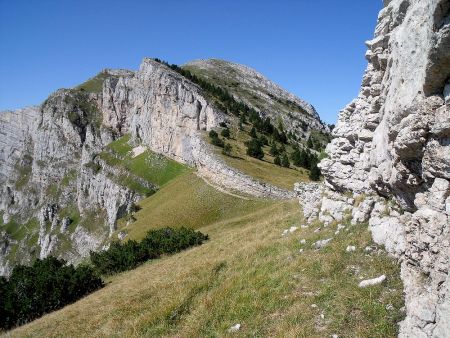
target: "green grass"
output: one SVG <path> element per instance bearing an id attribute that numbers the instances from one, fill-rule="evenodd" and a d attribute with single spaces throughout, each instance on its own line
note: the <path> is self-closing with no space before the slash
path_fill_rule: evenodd
<path id="1" fill-rule="evenodd" d="M 114 153 L 122 157 L 127 155 L 132 149 L 131 145 L 128 143 L 130 140 L 130 135 L 128 134 L 121 137 L 107 145 L 106 148 L 111 150 Z"/>
<path id="2" fill-rule="evenodd" d="M 24 155 L 24 157 L 28 157 L 28 161 L 29 163 L 25 165 L 21 165 L 20 162 L 16 163 L 15 168 L 16 173 L 17 171 L 18 177 L 18 178 L 15 183 L 15 188 L 20 190 L 21 189 L 28 183 L 31 176 L 32 167 L 31 166 L 32 159 L 30 155 Z"/>
<path id="3" fill-rule="evenodd" d="M 75 180 L 76 180 L 77 175 L 77 171 L 74 169 L 72 169 L 65 175 L 61 181 L 61 185 L 62 187 L 66 187 L 72 182 Z"/>
<path id="4" fill-rule="evenodd" d="M 33 336 L 38 337 L 74 336 L 81 337 L 225 337 L 229 336 L 250 337 L 330 337 L 333 333 L 343 337 L 395 337 L 398 332 L 397 322 L 402 319 L 402 286 L 398 264 L 381 251 L 368 254 L 363 250 L 366 245 L 373 245 L 366 225 L 353 226 L 335 237 L 335 224 L 315 234 L 312 226 L 285 237 L 281 236 L 282 231 L 294 224 L 299 225 L 301 221 L 298 201 L 263 202 L 234 213 L 235 217 L 223 217 L 199 228 L 211 238 L 204 245 L 148 263 L 134 270 L 113 276 L 106 287 L 63 309 L 45 316 L 10 333 L 11 337 Z M 165 210 L 179 216 L 186 212 L 185 204 L 190 202 L 191 194 L 180 191 L 185 196 Z M 365 289 L 357 287 L 362 278 L 371 278 L 385 273 L 387 280 L 382 284 Z M 313 241 L 334 236 L 333 241 L 325 248 L 316 251 L 312 247 Z M 238 333 L 231 335 L 226 331 L 237 322 L 243 326 Z M 357 245 L 357 251 L 350 253 L 344 252 L 347 245 Z M 157 203 L 151 203 L 155 193 L 142 208 L 153 208 Z M 298 241 L 303 237 L 308 242 L 303 245 Z M 393 310 L 387 310 L 386 305 L 392 305 Z M 172 181 L 164 188 L 169 189 Z M 200 202 L 202 206 L 210 203 Z"/>
<path id="5" fill-rule="evenodd" d="M 122 175 L 118 178 L 119 182 L 127 186 L 136 191 L 146 194 L 150 193 L 149 189 L 141 184 L 135 179 L 133 179 L 133 175 L 142 179 L 154 185 L 162 186 L 179 175 L 192 170 L 184 165 L 148 150 L 137 156 L 133 157 L 131 152 L 132 148 L 129 144 L 129 135 L 125 135 L 107 146 L 107 150 L 100 153 L 99 157 L 109 165 L 120 167 L 132 175 Z"/>
<path id="6" fill-rule="evenodd" d="M 207 184 L 193 173 L 185 173 L 172 180 L 152 196 L 141 201 L 137 204 L 142 208 L 132 216 L 136 217 L 136 221 L 126 227 L 120 228 L 129 234 L 128 238 L 135 239 L 140 239 L 144 237 L 148 230 L 166 227 L 179 227 L 183 226 L 197 229 L 208 224 L 222 220 L 234 218 L 238 217 L 245 213 L 256 208 L 270 205 L 271 202 L 265 200 L 255 199 L 246 200 L 220 192 Z M 123 227 L 125 221 L 121 221 Z"/>
<path id="7" fill-rule="evenodd" d="M 37 218 L 31 218 L 26 224 L 21 224 L 13 218 L 8 223 L 4 224 L 0 216 L 0 231 L 3 230 L 14 240 L 20 241 L 27 237 L 30 233 L 31 235 L 39 230 L 39 224 Z"/>
<path id="8" fill-rule="evenodd" d="M 244 173 L 264 182 L 289 190 L 293 190 L 294 183 L 301 181 L 309 181 L 308 175 L 309 171 L 303 168 L 298 168 L 291 164 L 290 168 L 286 168 L 278 166 L 273 163 L 274 157 L 269 154 L 270 147 L 264 145 L 263 150 L 265 155 L 263 159 L 259 160 L 249 156 L 246 153 L 247 148 L 244 143 L 251 139 L 248 133 L 250 129 L 250 125 L 245 125 L 244 130 L 240 131 L 236 126 L 231 126 L 231 138 L 227 139 L 221 138 L 227 143 L 231 144 L 232 148 L 231 156 L 222 155 L 221 148 L 216 147 L 216 153 L 223 158 L 226 163 Z M 287 151 L 289 155 L 292 149 L 287 145 Z M 210 140 L 205 132 L 204 138 Z"/>

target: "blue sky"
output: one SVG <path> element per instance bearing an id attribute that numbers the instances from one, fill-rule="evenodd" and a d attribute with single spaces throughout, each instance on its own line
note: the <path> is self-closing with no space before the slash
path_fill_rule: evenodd
<path id="1" fill-rule="evenodd" d="M 225 1 L 203 0 L 171 0 L 149 1 L 127 0 L 0 0 L 0 110 L 13 109 L 42 102 L 49 94 L 59 88 L 75 86 L 104 68 L 118 68 L 137 69 L 143 57 L 156 57 L 178 64 L 200 58 L 220 58 L 244 64 L 256 69 L 283 87 L 314 105 L 325 122 L 334 123 L 340 110 L 357 95 L 363 72 L 366 66 L 364 41 L 372 38 L 378 12 L 382 6 L 382 0 L 229 0 Z"/>

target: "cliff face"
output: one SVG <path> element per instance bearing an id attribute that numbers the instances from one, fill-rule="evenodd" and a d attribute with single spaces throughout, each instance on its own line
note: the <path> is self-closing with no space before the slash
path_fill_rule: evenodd
<path id="1" fill-rule="evenodd" d="M 138 72 L 131 76 L 107 79 L 104 84 L 102 109 L 103 115 L 103 124 L 116 132 L 130 132 L 133 143 L 144 145 L 155 151 L 179 162 L 198 168 L 198 174 L 214 184 L 228 190 L 232 190 L 238 187 L 240 191 L 254 196 L 274 198 L 283 198 L 292 197 L 291 193 L 270 185 L 261 183 L 229 167 L 219 158 L 213 155 L 209 145 L 202 139 L 200 131 L 205 131 L 218 126 L 220 122 L 228 121 L 232 117 L 225 114 L 208 102 L 199 87 L 171 69 L 152 59 L 145 58 Z"/>
<path id="2" fill-rule="evenodd" d="M 159 186 L 113 164 L 121 158 L 108 159 L 108 145 L 123 135 L 129 135 L 128 146 L 142 147 L 198 169 L 198 174 L 220 188 L 234 190 L 255 196 L 273 198 L 288 198 L 293 196 L 291 192 L 258 181 L 226 165 L 203 139 L 202 132 L 218 126 L 222 122 L 235 118 L 223 112 L 208 101 L 198 86 L 163 64 L 146 58 L 136 72 L 124 70 L 106 70 L 74 89 L 62 89 L 55 92 L 40 106 L 0 114 L 0 217 L 0 275 L 7 274 L 15 263 L 27 263 L 36 257 L 42 258 L 51 254 L 75 262 L 106 244 L 109 236 L 115 231 L 117 220 L 129 213 L 134 203 L 150 192 L 157 190 Z"/>
<path id="3" fill-rule="evenodd" d="M 384 244 L 389 251 L 401 259 L 406 298 L 406 318 L 401 324 L 400 337 L 442 337 L 450 335 L 450 288 L 449 265 L 450 239 L 450 61 L 450 0 L 394 0 L 385 1 L 385 8 L 380 12 L 374 39 L 367 42 L 368 50 L 366 54 L 369 64 L 363 78 L 361 90 L 357 98 L 341 111 L 334 133 L 334 138 L 327 148 L 329 158 L 322 161 L 320 165 L 328 187 L 322 200 L 313 210 L 306 210 L 308 218 L 318 216 L 324 223 L 341 220 L 344 212 L 351 213 L 353 222 L 368 221 L 375 241 Z M 357 204 L 354 199 L 344 197 L 338 193 L 349 191 L 363 203 Z"/>
<path id="4" fill-rule="evenodd" d="M 227 118 L 222 113 L 212 107 L 202 95 L 199 88 L 179 74 L 151 59 L 144 59 L 138 72 L 131 76 L 106 80 L 103 90 L 103 124 L 119 132 L 129 131 L 135 141 L 146 145 L 156 152 L 164 154 L 178 161 L 192 165 L 195 164 L 192 142 L 200 130 L 208 130 L 216 126 Z"/>

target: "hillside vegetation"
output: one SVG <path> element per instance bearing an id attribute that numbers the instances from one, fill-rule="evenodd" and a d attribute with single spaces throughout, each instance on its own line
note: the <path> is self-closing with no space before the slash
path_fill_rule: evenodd
<path id="1" fill-rule="evenodd" d="M 402 287 L 397 264 L 372 243 L 366 225 L 350 226 L 335 236 L 336 224 L 316 231 L 320 225 L 301 228 L 301 213 L 297 201 L 279 201 L 245 200 L 215 190 L 192 174 L 184 174 L 171 181 L 155 194 L 140 203 L 141 210 L 136 213 L 136 221 L 129 226 L 129 238 L 139 238 L 148 229 L 174 224 L 198 228 L 211 239 L 201 246 L 157 261 L 148 262 L 134 270 L 110 277 L 106 287 L 65 308 L 12 331 L 9 336 L 55 337 L 60 336 L 95 337 L 141 336 L 202 337 L 227 336 L 229 328 L 238 323 L 242 325 L 236 336 L 317 337 L 328 337 L 332 335 L 364 337 L 394 337 L 397 332 L 397 322 L 401 319 Z M 361 279 L 376 277 L 384 273 L 388 279 L 382 284 L 365 289 L 357 287 Z M 334 237 L 328 246 L 316 251 L 312 245 L 316 240 Z M 293 226 L 300 227 L 296 231 L 283 236 L 283 231 Z M 356 246 L 356 252 L 345 252 L 348 245 Z M 366 246 L 372 247 L 370 253 L 365 250 Z M 159 212 L 153 209 L 158 205 Z"/>

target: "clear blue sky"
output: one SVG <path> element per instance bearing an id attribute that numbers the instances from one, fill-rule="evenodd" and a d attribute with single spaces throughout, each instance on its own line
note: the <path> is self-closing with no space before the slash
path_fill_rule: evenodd
<path id="1" fill-rule="evenodd" d="M 178 64 L 200 58 L 220 58 L 244 64 L 256 69 L 288 90 L 313 104 L 326 122 L 335 123 L 338 113 L 357 93 L 366 64 L 364 41 L 372 38 L 378 12 L 382 6 L 382 0 L 229 0 L 225 1 L 203 0 L 168 0 L 152 1 L 121 0 L 0 0 L 0 111 L 40 103 L 57 88 L 75 86 L 104 68 L 118 68 L 137 69 L 143 57 L 156 57 Z"/>

